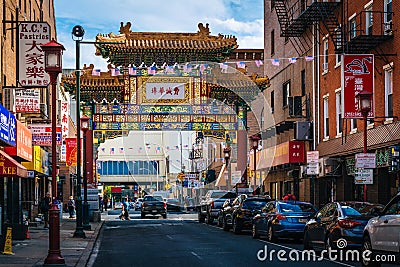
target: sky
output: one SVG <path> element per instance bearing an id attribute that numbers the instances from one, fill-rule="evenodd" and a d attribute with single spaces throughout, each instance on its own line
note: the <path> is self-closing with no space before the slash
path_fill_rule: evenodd
<path id="1" fill-rule="evenodd" d="M 113 1 L 107 0 L 88 1 L 68 0 L 56 0 L 55 5 L 57 36 L 57 40 L 66 47 L 63 58 L 63 68 L 75 69 L 76 61 L 75 43 L 72 38 L 71 32 L 74 25 L 81 25 L 85 31 L 84 41 L 94 41 L 97 34 L 119 33 L 120 23 L 129 21 L 133 24 L 130 30 L 140 32 L 185 32 L 194 33 L 198 31 L 198 23 L 208 24 L 212 35 L 234 35 L 240 48 L 253 48 L 258 49 L 263 48 L 263 0 L 204 0 L 200 1 L 186 0 L 156 0 L 148 1 L 126 0 Z M 99 56 L 95 56 L 95 49 L 93 45 L 87 44 L 80 44 L 80 66 L 94 64 L 96 69 L 107 70 L 107 61 Z"/>

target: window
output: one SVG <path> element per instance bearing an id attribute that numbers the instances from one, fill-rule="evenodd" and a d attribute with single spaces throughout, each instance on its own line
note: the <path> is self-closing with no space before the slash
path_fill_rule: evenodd
<path id="1" fill-rule="evenodd" d="M 263 130 L 264 128 L 264 118 L 265 120 L 264 115 L 264 107 L 263 105 L 260 115 L 260 130 Z"/>
<path id="2" fill-rule="evenodd" d="M 288 99 L 290 95 L 290 81 L 287 81 L 287 82 L 283 84 L 283 107 L 289 106 L 288 105 Z"/>
<path id="3" fill-rule="evenodd" d="M 306 73 L 304 68 L 301 72 L 301 88 L 302 96 L 305 96 L 306 94 Z"/>
<path id="4" fill-rule="evenodd" d="M 350 18 L 350 39 L 352 39 L 356 37 L 357 35 L 357 27 L 356 18 L 352 18 L 351 20 Z"/>
<path id="5" fill-rule="evenodd" d="M 393 17 L 392 10 L 392 0 L 385 0 L 384 3 L 385 20 L 385 24 L 391 24 L 392 20 L 392 15 Z"/>
<path id="6" fill-rule="evenodd" d="M 13 50 L 14 48 L 14 38 L 15 40 L 14 34 L 14 30 L 11 30 L 11 46 Z M 12 13 L 11 16 L 11 21 L 14 21 L 14 17 Z"/>
<path id="7" fill-rule="evenodd" d="M 271 113 L 275 112 L 274 111 L 274 91 L 271 91 L 270 95 L 270 99 Z"/>
<path id="8" fill-rule="evenodd" d="M 275 44 L 274 37 L 274 30 L 272 30 L 271 33 L 271 38 L 270 43 L 271 41 L 270 45 L 271 49 L 271 56 L 274 55 L 275 51 L 275 47 L 274 42 Z"/>
<path id="9" fill-rule="evenodd" d="M 323 123 L 324 127 L 324 138 L 329 138 L 329 121 L 328 104 L 328 96 L 326 96 L 325 98 L 324 96 L 323 102 L 324 114 L 323 112 L 324 119 Z"/>
<path id="10" fill-rule="evenodd" d="M 341 92 L 339 89 L 336 93 L 336 130 L 337 128 L 336 134 L 339 135 L 342 133 L 342 117 Z"/>
<path id="11" fill-rule="evenodd" d="M 323 71 L 327 71 L 328 69 L 328 61 L 329 53 L 328 49 L 329 47 L 328 43 L 329 39 L 327 38 L 326 37 L 323 41 L 323 51 L 324 55 L 323 60 Z"/>
<path id="12" fill-rule="evenodd" d="M 392 68 L 388 67 L 390 68 L 385 69 L 385 78 L 384 76 L 385 82 L 385 116 L 392 117 L 393 115 L 393 73 Z"/>
<path id="13" fill-rule="evenodd" d="M 372 5 L 370 5 L 364 10 L 366 11 L 365 14 L 366 18 L 365 19 L 366 22 L 365 23 L 366 30 L 365 28 L 366 34 L 367 35 L 372 35 L 373 31 L 373 14 Z"/>
<path id="14" fill-rule="evenodd" d="M 357 119 L 351 119 L 350 122 L 350 127 L 351 131 L 355 131 L 357 128 Z"/>
<path id="15" fill-rule="evenodd" d="M 271 0 L 271 11 L 275 6 L 275 0 Z"/>

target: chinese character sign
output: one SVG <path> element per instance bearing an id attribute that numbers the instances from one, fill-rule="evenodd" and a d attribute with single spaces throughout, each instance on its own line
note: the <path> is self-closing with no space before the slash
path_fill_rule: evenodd
<path id="1" fill-rule="evenodd" d="M 16 120 L 15 116 L 11 113 L 4 107 L 0 104 L 0 140 L 12 146 L 16 146 Z"/>
<path id="2" fill-rule="evenodd" d="M 29 123 L 28 128 L 32 133 L 32 145 L 43 146 L 51 146 L 52 144 L 52 126 L 49 124 L 30 124 Z M 62 144 L 61 139 L 61 126 L 57 126 L 56 129 L 56 137 L 57 145 L 61 145 Z"/>
<path id="3" fill-rule="evenodd" d="M 61 101 L 61 124 L 62 136 L 62 140 L 64 140 L 68 137 L 69 123 L 69 105 L 68 101 Z"/>
<path id="4" fill-rule="evenodd" d="M 40 90 L 38 89 L 34 89 L 16 88 L 15 91 L 15 101 L 16 111 L 17 113 L 21 112 L 32 113 L 40 113 Z"/>
<path id="5" fill-rule="evenodd" d="M 367 92 L 373 94 L 374 90 L 374 55 L 343 55 L 342 62 L 342 89 L 343 87 L 342 100 L 344 118 L 363 118 L 363 117 L 358 107 L 357 95 L 362 91 Z M 374 117 L 374 106 L 372 102 L 371 110 L 368 115 L 368 117 Z"/>
<path id="6" fill-rule="evenodd" d="M 185 99 L 185 84 L 183 83 L 155 83 L 147 82 L 146 85 L 146 98 L 149 99 Z"/>
<path id="7" fill-rule="evenodd" d="M 19 81 L 21 86 L 26 87 L 44 87 L 48 85 L 49 81 L 49 75 L 45 72 L 44 57 L 44 53 L 41 48 L 42 45 L 50 41 L 50 27 L 48 23 L 44 22 L 20 22 L 19 27 L 19 37 L 18 35 L 19 43 Z"/>

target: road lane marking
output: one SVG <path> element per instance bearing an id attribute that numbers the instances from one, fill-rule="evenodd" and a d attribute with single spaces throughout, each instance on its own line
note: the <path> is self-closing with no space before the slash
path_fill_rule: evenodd
<path id="1" fill-rule="evenodd" d="M 170 236 L 171 235 L 166 235 L 166 237 L 172 240 L 174 238 Z"/>
<path id="2" fill-rule="evenodd" d="M 196 253 L 192 251 L 191 254 L 197 257 L 198 259 L 202 260 L 202 257 L 197 254 Z"/>

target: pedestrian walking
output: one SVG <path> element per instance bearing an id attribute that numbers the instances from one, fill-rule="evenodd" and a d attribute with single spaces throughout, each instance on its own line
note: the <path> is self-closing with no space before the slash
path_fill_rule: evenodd
<path id="1" fill-rule="evenodd" d="M 41 200 L 39 207 L 40 211 L 43 215 L 44 219 L 44 224 L 45 222 L 44 228 L 47 229 L 49 228 L 49 210 L 51 206 L 51 199 L 50 194 L 51 193 L 47 192 L 45 197 Z"/>
<path id="2" fill-rule="evenodd" d="M 70 198 L 68 202 L 68 208 L 69 214 L 69 218 L 75 218 L 75 202 L 72 195 L 71 197 L 70 195 Z"/>
<path id="3" fill-rule="evenodd" d="M 109 199 L 108 198 L 106 194 L 104 197 L 103 203 L 104 205 L 104 210 L 107 211 Z"/>
<path id="4" fill-rule="evenodd" d="M 104 202 L 102 196 L 99 196 L 99 204 L 100 212 L 104 212 L 103 211 Z"/>

